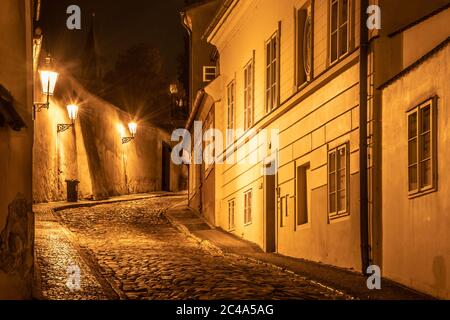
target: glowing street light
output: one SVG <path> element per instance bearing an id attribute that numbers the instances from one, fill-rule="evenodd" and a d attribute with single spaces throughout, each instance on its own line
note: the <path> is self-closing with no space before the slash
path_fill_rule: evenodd
<path id="1" fill-rule="evenodd" d="M 41 111 L 42 108 L 48 109 L 50 104 L 49 97 L 53 95 L 59 74 L 53 70 L 52 65 L 52 60 L 49 55 L 45 60 L 45 65 L 39 72 L 41 83 L 42 92 L 46 97 L 46 102 L 40 103 L 34 103 L 34 113 Z"/>
<path id="2" fill-rule="evenodd" d="M 74 126 L 75 120 L 77 119 L 78 115 L 78 111 L 79 109 L 77 105 L 73 104 L 69 104 L 67 107 L 67 110 L 69 118 L 71 121 L 71 123 L 69 124 L 58 124 L 57 127 L 57 131 L 58 133 L 63 132 Z"/>
<path id="3" fill-rule="evenodd" d="M 135 139 L 137 131 L 138 126 L 136 122 L 130 122 L 128 125 L 129 131 L 131 135 L 130 137 L 122 137 L 122 144 L 126 144 Z"/>
<path id="4" fill-rule="evenodd" d="M 68 112 L 69 118 L 72 122 L 72 123 L 77 119 L 78 113 L 78 106 L 74 104 L 71 104 L 67 106 L 67 110 Z"/>
<path id="5" fill-rule="evenodd" d="M 178 85 L 175 83 L 171 84 L 170 83 L 169 89 L 171 94 L 174 95 L 178 94 Z"/>
<path id="6" fill-rule="evenodd" d="M 137 126 L 138 126 L 136 122 L 130 122 L 128 125 L 128 127 L 132 137 L 135 137 L 137 130 Z"/>

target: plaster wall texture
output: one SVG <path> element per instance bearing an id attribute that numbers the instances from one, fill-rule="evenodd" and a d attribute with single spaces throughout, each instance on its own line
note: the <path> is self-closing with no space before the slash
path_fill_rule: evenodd
<path id="1" fill-rule="evenodd" d="M 79 179 L 79 197 L 85 199 L 103 199 L 113 196 L 131 193 L 141 193 L 162 190 L 163 144 L 172 145 L 169 134 L 143 121 L 138 121 L 138 130 L 135 139 L 126 144 L 122 144 L 121 137 L 129 136 L 128 123 L 135 120 L 128 114 L 85 90 L 78 82 L 68 76 L 62 75 L 55 91 L 60 90 L 59 94 L 52 99 L 50 108 L 40 112 L 37 116 L 35 134 L 33 176 L 33 200 L 37 203 L 66 199 L 66 180 Z M 170 191 L 177 191 L 184 188 L 185 174 L 183 168 L 170 162 Z M 73 127 L 64 132 L 57 133 L 57 124 L 70 124 L 65 106 L 72 103 L 79 105 L 79 115 Z"/>
<path id="2" fill-rule="evenodd" d="M 34 221 L 31 206 L 32 201 L 31 184 L 32 139 L 33 135 L 32 111 L 32 81 L 33 69 L 31 27 L 32 20 L 31 1 L 4 0 L 0 2 L 0 55 L 0 83 L 14 98 L 13 106 L 27 126 L 19 131 L 14 131 L 7 125 L 0 127 L 0 299 L 31 299 L 32 289 L 34 226 Z"/>
<path id="3" fill-rule="evenodd" d="M 383 90 L 382 128 L 383 144 L 382 163 L 383 262 L 383 272 L 385 276 L 408 286 L 444 299 L 450 299 L 450 198 L 450 187 L 447 164 L 450 156 L 450 123 L 449 103 L 450 95 L 450 46 L 447 46 L 407 74 Z M 408 156 L 407 111 L 435 95 L 437 99 L 437 121 L 435 130 L 437 130 L 437 191 L 414 198 L 408 197 Z"/>
<path id="4" fill-rule="evenodd" d="M 261 0 L 244 2 L 240 1 L 216 34 L 209 39 L 218 47 L 221 59 L 221 75 L 205 89 L 209 92 L 215 93 L 216 107 L 215 119 L 216 127 L 224 133 L 227 125 L 226 113 L 227 107 L 226 87 L 232 81 L 236 82 L 235 128 L 244 128 L 244 68 L 254 54 L 255 62 L 255 104 L 255 131 L 262 129 L 279 129 L 279 145 L 271 151 L 267 150 L 267 146 L 248 139 L 248 133 L 236 142 L 237 152 L 243 151 L 243 158 L 250 157 L 255 153 L 275 154 L 278 162 L 278 171 L 276 178 L 277 196 L 275 216 L 276 251 L 284 255 L 312 260 L 360 271 L 359 192 L 359 138 L 358 134 L 359 96 L 359 69 L 356 52 L 330 67 L 327 54 L 327 1 L 321 0 L 315 1 L 314 56 L 314 73 L 317 77 L 311 84 L 300 90 L 295 86 L 295 31 L 294 8 L 300 9 L 307 1 L 287 1 L 282 4 L 278 1 Z M 264 194 L 265 182 L 262 174 L 263 162 L 255 164 L 216 165 L 216 213 L 217 225 L 229 231 L 228 201 L 235 200 L 235 227 L 231 232 L 264 247 L 266 238 L 265 230 L 266 224 Z M 332 221 L 328 220 L 327 171 L 328 150 L 344 144 L 348 145 L 349 160 L 348 181 L 348 215 Z M 268 115 L 265 109 L 265 44 L 277 31 L 280 20 L 280 106 Z M 297 188 L 295 182 L 296 168 L 309 163 L 310 169 L 308 188 L 310 201 L 309 224 L 301 226 L 295 226 Z M 252 189 L 252 222 L 247 225 L 244 220 L 244 193 Z M 351 36 L 353 45 L 357 46 L 358 28 L 356 22 Z M 281 199 L 287 199 L 287 206 L 281 209 Z M 221 85 L 221 90 L 208 88 Z M 357 15 L 357 2 L 353 9 Z"/>

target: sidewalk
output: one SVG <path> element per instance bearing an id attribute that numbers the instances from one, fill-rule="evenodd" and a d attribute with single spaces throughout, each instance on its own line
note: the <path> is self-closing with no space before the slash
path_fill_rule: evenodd
<path id="1" fill-rule="evenodd" d="M 181 204 L 171 208 L 165 212 L 166 216 L 178 229 L 195 239 L 205 247 L 217 253 L 237 255 L 245 257 L 253 261 L 257 261 L 298 275 L 339 292 L 351 298 L 366 300 L 413 300 L 434 299 L 432 297 L 413 291 L 387 279 L 382 279 L 382 290 L 369 290 L 366 285 L 367 278 L 360 274 L 347 270 L 314 262 L 284 256 L 277 254 L 263 252 L 257 245 L 241 239 L 231 234 L 220 229 L 211 227 L 206 221 L 187 206 L 186 202 Z"/>
<path id="2" fill-rule="evenodd" d="M 69 209 L 86 207 L 90 207 L 103 204 L 107 204 L 123 202 L 128 201 L 136 201 L 140 200 L 166 196 L 167 195 L 182 195 L 186 194 L 185 190 L 180 192 L 157 192 L 125 195 L 112 197 L 108 199 L 104 200 L 83 200 L 76 202 L 72 203 L 63 201 L 59 202 L 54 202 L 34 204 L 33 207 L 33 212 L 36 213 L 52 211 L 56 212 L 59 211 Z"/>

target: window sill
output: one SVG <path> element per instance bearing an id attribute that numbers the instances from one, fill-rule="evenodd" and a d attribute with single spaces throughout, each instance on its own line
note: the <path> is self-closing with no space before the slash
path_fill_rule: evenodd
<path id="1" fill-rule="evenodd" d="M 309 86 L 314 79 L 315 78 L 310 78 L 312 79 L 308 80 L 301 84 L 297 85 L 297 90 L 296 90 L 295 94 L 298 93 L 304 89 Z"/>
<path id="2" fill-rule="evenodd" d="M 341 55 L 335 60 L 333 61 L 329 60 L 328 63 L 328 68 L 330 68 L 337 64 L 343 60 L 350 55 L 353 51 L 354 50 L 348 50 L 347 52 Z"/>
<path id="3" fill-rule="evenodd" d="M 437 192 L 437 187 L 429 187 L 431 188 L 424 189 L 420 191 L 418 191 L 410 192 L 408 195 L 408 199 L 410 200 L 414 199 L 431 194 L 432 193 Z"/>
<path id="4" fill-rule="evenodd" d="M 346 213 L 340 213 L 331 217 L 329 215 L 328 220 L 329 220 L 328 223 L 331 224 L 340 222 L 348 220 L 349 216 L 350 218 L 350 213 L 348 212 L 344 212 Z"/>
<path id="5" fill-rule="evenodd" d="M 311 223 L 309 222 L 304 224 L 298 225 L 296 225 L 295 231 L 306 230 L 311 228 Z"/>

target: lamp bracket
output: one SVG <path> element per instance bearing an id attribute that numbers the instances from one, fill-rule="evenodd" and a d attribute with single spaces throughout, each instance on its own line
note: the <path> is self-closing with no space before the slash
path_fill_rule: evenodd
<path id="1" fill-rule="evenodd" d="M 39 112 L 43 109 L 49 109 L 49 103 L 47 102 L 43 103 L 34 103 L 34 106 L 35 112 Z"/>
<path id="2" fill-rule="evenodd" d="M 123 137 L 122 140 L 122 144 L 126 144 L 130 142 L 136 138 L 134 137 Z"/>
<path id="3" fill-rule="evenodd" d="M 57 127 L 57 132 L 60 133 L 65 131 L 72 127 L 75 124 L 71 123 L 73 124 L 58 124 Z"/>

